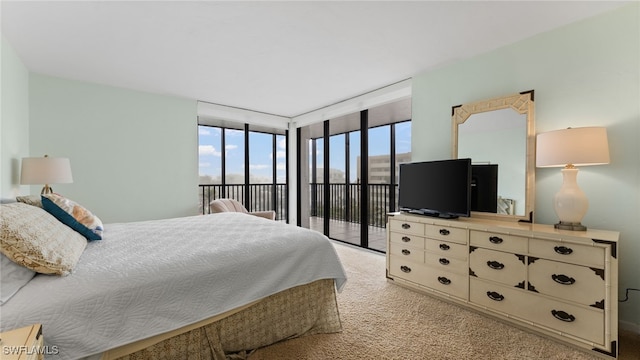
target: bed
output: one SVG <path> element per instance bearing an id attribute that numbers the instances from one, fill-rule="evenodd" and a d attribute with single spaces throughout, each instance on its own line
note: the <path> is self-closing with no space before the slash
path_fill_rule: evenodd
<path id="1" fill-rule="evenodd" d="M 335 295 L 345 285 L 346 275 L 334 248 L 325 236 L 313 231 L 241 213 L 222 213 L 171 219 L 105 225 L 101 240 L 88 242 L 71 273 L 66 276 L 37 274 L 0 307 L 0 331 L 38 323 L 43 324 L 46 359 L 109 359 L 206 358 L 219 359 L 244 357 L 253 349 L 298 336 L 341 331 L 341 327 Z M 8 222 L 2 210 L 4 233 Z"/>

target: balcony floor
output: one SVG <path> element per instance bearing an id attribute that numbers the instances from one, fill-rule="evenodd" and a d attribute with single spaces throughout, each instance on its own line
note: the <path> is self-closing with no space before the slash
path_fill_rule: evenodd
<path id="1" fill-rule="evenodd" d="M 330 233 L 329 237 L 337 240 L 341 240 L 353 244 L 360 245 L 360 224 L 335 220 L 329 220 Z M 387 252 L 386 251 L 386 229 L 377 227 L 369 226 L 369 248 Z M 324 219 L 320 217 L 310 217 L 310 229 L 321 232 L 323 232 Z"/>

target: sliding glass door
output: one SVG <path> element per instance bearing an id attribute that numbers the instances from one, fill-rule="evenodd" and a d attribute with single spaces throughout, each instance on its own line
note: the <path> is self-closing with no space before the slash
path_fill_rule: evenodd
<path id="1" fill-rule="evenodd" d="M 410 99 L 344 116 L 307 127 L 304 132 L 308 138 L 309 190 L 308 207 L 309 227 L 325 234 L 334 239 L 383 252 L 386 251 L 386 213 L 397 210 L 397 166 L 399 162 L 410 161 Z M 397 152 L 409 149 L 406 153 Z"/>

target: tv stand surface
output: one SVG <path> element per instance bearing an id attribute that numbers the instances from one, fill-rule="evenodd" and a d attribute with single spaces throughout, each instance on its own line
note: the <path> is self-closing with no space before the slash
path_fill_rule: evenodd
<path id="1" fill-rule="evenodd" d="M 444 219 L 457 219 L 458 217 L 457 215 L 442 213 L 428 211 L 422 210 L 406 210 L 405 213 L 416 215 L 432 217 Z"/>

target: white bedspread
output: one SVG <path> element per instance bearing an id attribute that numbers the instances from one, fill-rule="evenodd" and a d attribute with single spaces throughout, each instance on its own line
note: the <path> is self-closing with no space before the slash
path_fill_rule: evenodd
<path id="1" fill-rule="evenodd" d="M 41 322 L 48 351 L 59 350 L 58 355 L 47 355 L 49 359 L 74 359 L 91 355 L 138 340 L 169 331 L 224 312 L 289 288 L 322 279 L 334 278 L 339 291 L 347 279 L 335 250 L 326 237 L 317 232 L 244 214 L 225 213 L 164 220 L 105 225 L 104 240 L 89 243 L 74 272 L 66 277 L 38 275 L 5 304 L 0 307 L 0 327 L 2 331 Z"/>

